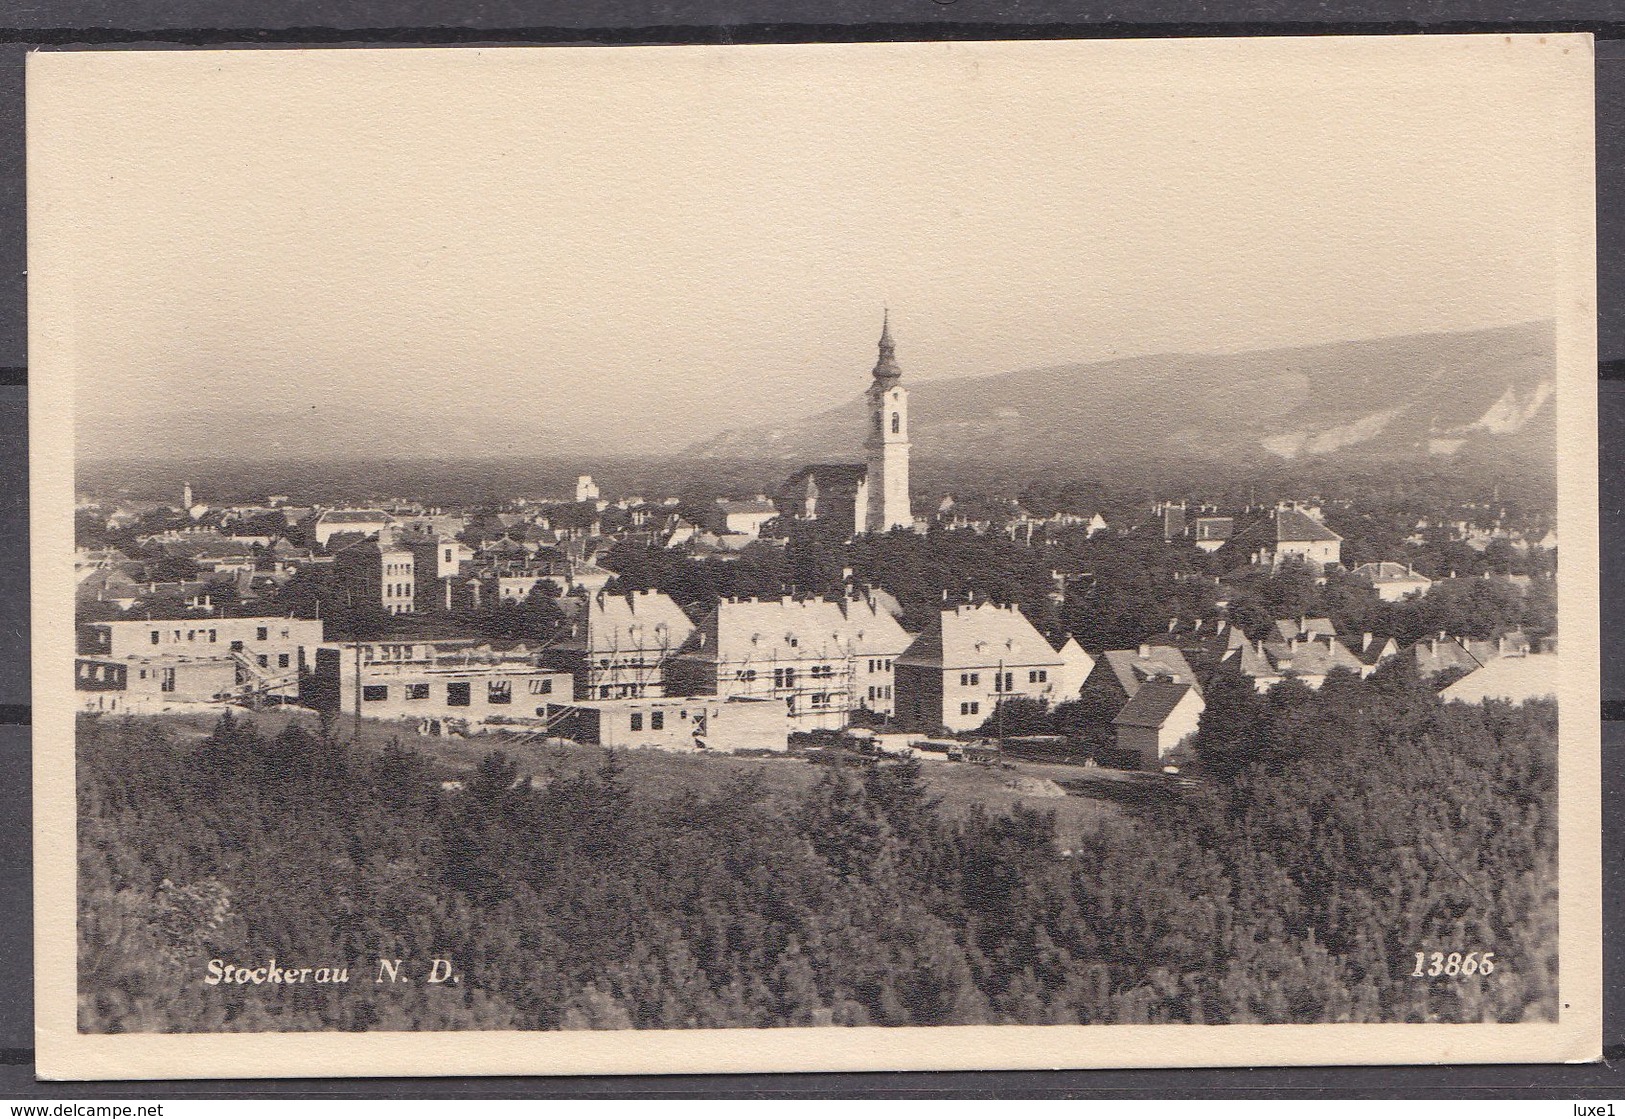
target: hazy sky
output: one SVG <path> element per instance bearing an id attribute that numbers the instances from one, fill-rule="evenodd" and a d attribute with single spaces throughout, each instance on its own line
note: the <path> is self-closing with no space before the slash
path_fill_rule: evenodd
<path id="1" fill-rule="evenodd" d="M 676 48 L 109 52 L 32 56 L 29 91 L 30 223 L 68 248 L 80 454 L 238 450 L 260 420 L 283 451 L 329 455 L 491 440 L 506 450 L 670 450 L 723 428 L 797 417 L 862 391 L 885 304 L 890 306 L 902 365 L 913 381 L 1174 350 L 1236 350 L 1552 318 L 1553 167 L 1565 157 L 1547 122 L 1557 44 L 1490 38 Z"/>

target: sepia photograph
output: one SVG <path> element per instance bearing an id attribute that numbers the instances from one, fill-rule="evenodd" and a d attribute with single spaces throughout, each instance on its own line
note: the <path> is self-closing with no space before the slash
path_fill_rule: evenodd
<path id="1" fill-rule="evenodd" d="M 51 1078 L 1584 1060 L 1600 1053 L 1595 325 L 1590 36 L 1479 36 L 691 47 L 51 51 L 30 55 L 27 92 L 40 1071 Z"/>

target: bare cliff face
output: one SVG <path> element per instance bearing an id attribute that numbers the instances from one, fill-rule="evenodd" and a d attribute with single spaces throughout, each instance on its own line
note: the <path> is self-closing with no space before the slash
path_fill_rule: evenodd
<path id="1" fill-rule="evenodd" d="M 1430 459 L 1507 455 L 1538 463 L 1555 460 L 1554 384 L 1556 340 L 1551 322 L 1459 333 L 1418 335 L 1227 355 L 1173 354 L 911 384 L 911 426 L 916 456 L 944 461 L 1131 464 L 1169 457 L 1220 461 L 1236 466 L 1319 459 Z M 764 428 L 729 431 L 695 445 L 687 453 L 701 457 L 808 462 L 859 456 L 865 413 L 856 392 L 850 401 L 826 412 Z"/>

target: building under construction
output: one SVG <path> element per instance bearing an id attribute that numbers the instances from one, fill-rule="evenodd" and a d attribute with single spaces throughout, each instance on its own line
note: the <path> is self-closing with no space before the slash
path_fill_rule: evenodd
<path id="1" fill-rule="evenodd" d="M 841 599 L 721 599 L 679 652 L 666 663 L 666 694 L 772 699 L 783 704 L 795 730 L 841 729 L 861 707 L 885 719 L 895 708 L 893 660 L 910 645 L 912 638 L 874 595 L 862 595 Z"/>

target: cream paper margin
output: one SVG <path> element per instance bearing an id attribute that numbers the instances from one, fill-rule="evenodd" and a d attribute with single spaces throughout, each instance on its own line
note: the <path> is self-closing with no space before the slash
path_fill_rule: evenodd
<path id="1" fill-rule="evenodd" d="M 1559 1022 L 1527 1025 L 1036 1026 L 808 1028 L 662 1031 L 80 1035 L 76 1030 L 73 628 L 73 551 L 75 299 L 58 232 L 68 217 L 53 204 L 51 187 L 74 172 L 71 135 L 55 135 L 43 99 L 54 84 L 82 81 L 74 52 L 32 53 L 27 65 L 28 205 L 37 1072 L 44 1079 L 583 1074 L 1588 1061 L 1601 1056 L 1600 698 L 1599 667 L 1595 234 L 1592 36 L 1576 35 L 1348 37 L 1195 40 L 596 48 L 614 52 L 623 73 L 658 67 L 671 52 L 866 52 L 877 60 L 930 50 L 974 60 L 995 51 L 1035 63 L 1089 65 L 1131 52 L 1136 60 L 1195 66 L 1218 59 L 1263 67 L 1306 53 L 1315 65 L 1356 66 L 1399 60 L 1423 67 L 1442 50 L 1474 52 L 1492 64 L 1496 51 L 1543 52 L 1550 67 L 1548 118 L 1572 156 L 1549 180 L 1563 215 L 1556 280 L 1560 636 L 1566 673 L 1560 685 Z M 158 52 L 123 52 L 129 65 L 162 68 Z"/>

